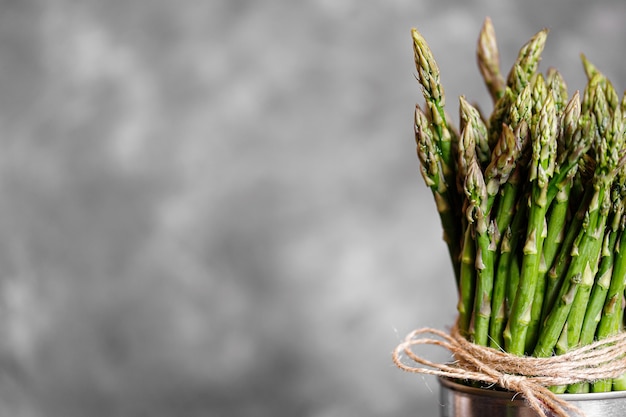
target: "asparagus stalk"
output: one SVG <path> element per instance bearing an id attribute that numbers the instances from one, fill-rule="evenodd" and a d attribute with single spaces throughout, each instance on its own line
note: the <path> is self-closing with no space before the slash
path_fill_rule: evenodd
<path id="1" fill-rule="evenodd" d="M 475 158 L 468 169 L 468 175 L 465 188 L 469 206 L 467 210 L 468 219 L 474 228 L 476 238 L 476 262 L 475 266 L 477 272 L 473 319 L 471 333 L 474 343 L 484 346 L 488 346 L 488 338 L 489 322 L 491 315 L 491 299 L 493 284 L 493 276 L 495 252 L 495 246 L 493 242 L 493 228 L 489 221 L 486 208 L 487 204 L 487 191 L 482 172 Z"/>
<path id="2" fill-rule="evenodd" d="M 420 161 L 420 171 L 427 186 L 430 188 L 434 198 L 443 229 L 443 238 L 447 245 L 450 256 L 453 261 L 457 283 L 459 282 L 459 275 L 460 263 L 459 256 L 460 248 L 457 239 L 459 226 L 458 219 L 453 207 L 453 198 L 452 193 L 444 176 L 442 170 L 441 156 L 435 140 L 432 126 L 428 122 L 427 117 L 418 105 L 415 106 L 415 136 L 417 148 L 417 154 Z"/>
<path id="3" fill-rule="evenodd" d="M 555 169 L 555 175 L 551 181 L 549 193 L 549 199 L 552 198 L 566 186 L 571 184 L 571 180 L 576 173 L 579 161 L 583 154 L 588 150 L 591 145 L 591 141 L 588 134 L 579 123 L 581 112 L 580 95 L 577 90 L 564 109 L 562 120 L 562 127 L 557 144 L 558 157 Z M 591 126 L 586 126 L 588 130 Z"/>
<path id="4" fill-rule="evenodd" d="M 543 253 L 543 243 L 547 235 L 547 226 L 546 222 L 547 210 L 550 206 L 550 201 L 545 197 L 542 213 L 544 224 L 542 228 L 536 230 L 542 232 L 537 237 L 536 246 L 540 254 L 538 266 L 531 273 L 536 274 L 535 283 L 534 296 L 532 299 L 532 303 L 524 351 L 532 350 L 537 335 L 543 301 L 543 295 L 545 288 L 545 281 L 543 277 L 546 269 Z M 557 95 L 553 94 L 548 90 L 548 86 L 541 74 L 537 74 L 534 78 L 532 93 L 533 115 L 531 122 L 534 127 L 538 126 L 541 109 L 545 102 L 547 95 L 551 95 L 554 101 Z M 558 127 L 559 115 L 556 110 L 556 102 L 554 102 L 554 117 L 556 121 L 555 126 L 554 150 L 555 154 L 558 146 Z M 533 254 L 532 258 L 536 257 Z"/>
<path id="5" fill-rule="evenodd" d="M 487 130 L 481 120 L 478 112 L 461 97 L 460 102 L 461 117 L 463 129 L 459 149 L 458 171 L 466 180 L 465 186 L 468 202 L 478 208 L 474 213 L 476 217 L 468 217 L 468 222 L 473 223 L 476 240 L 474 249 L 476 261 L 475 266 L 477 272 L 476 297 L 472 304 L 468 291 L 471 287 L 472 273 L 464 256 L 461 267 L 462 280 L 465 284 L 458 308 L 461 316 L 461 329 L 465 330 L 468 323 L 467 313 L 471 304 L 474 306 L 473 322 L 468 332 L 477 344 L 487 345 L 491 312 L 491 294 L 494 278 L 495 252 L 500 239 L 498 230 L 494 223 L 489 224 L 487 216 L 498 192 L 500 185 L 508 179 L 522 150 L 522 141 L 508 127 L 495 148 L 484 179 L 477 162 L 477 153 L 476 138 L 483 140 L 486 136 Z M 466 236 L 466 244 L 471 246 Z M 468 247 L 468 253 L 473 249 Z M 487 195 L 482 195 L 483 190 Z"/>
<path id="6" fill-rule="evenodd" d="M 490 337 L 489 346 L 495 349 L 504 349 L 504 344 L 503 333 L 508 313 L 506 306 L 507 286 L 510 280 L 511 260 L 512 253 L 511 250 L 511 229 L 510 226 L 502 236 L 499 255 L 497 259 L 493 290 L 492 303 L 492 313 L 489 331 Z"/>
<path id="7" fill-rule="evenodd" d="M 524 153 L 529 142 L 528 126 L 526 122 L 530 120 L 531 97 L 531 88 L 528 84 L 518 97 L 510 111 L 511 125 L 503 124 L 500 142 L 511 142 L 511 127 L 515 129 L 514 135 L 516 148 L 514 157 L 515 165 L 508 177 L 507 181 L 500 185 L 500 193 L 498 202 L 495 208 L 495 218 L 496 238 L 500 239 L 504 233 L 505 237 L 500 244 L 499 256 L 496 267 L 492 304 L 492 315 L 490 327 L 490 346 L 501 350 L 504 346 L 503 333 L 519 278 L 519 267 L 515 256 L 522 223 L 526 212 L 524 208 L 518 210 L 518 197 L 521 193 L 522 172 L 526 162 Z M 497 162 L 499 153 L 494 150 L 493 160 Z M 510 225 L 515 217 L 517 221 Z"/>
<path id="8" fill-rule="evenodd" d="M 506 300 L 507 286 L 509 282 L 509 271 L 511 267 L 512 245 L 511 238 L 513 234 L 509 225 L 515 209 L 515 199 L 519 185 L 519 171 L 517 162 L 522 152 L 527 135 L 527 124 L 523 121 L 517 128 L 514 134 L 507 125 L 503 125 L 503 134 L 498 146 L 494 150 L 494 155 L 486 173 L 490 179 L 487 184 L 488 195 L 490 196 L 496 191 L 489 184 L 494 180 L 490 178 L 506 177 L 505 187 L 501 191 L 501 198 L 498 212 L 499 216 L 495 220 L 495 232 L 496 246 L 501 245 L 495 273 L 492 302 L 492 314 L 490 328 L 490 347 L 499 348 L 504 347 L 503 332 L 507 315 Z M 498 164 L 503 165 L 504 161 L 511 166 L 506 166 L 503 171 L 504 175 L 491 172 L 497 168 Z M 501 234 L 499 230 L 506 229 L 504 237 L 500 243 Z M 502 147 L 507 147 L 507 152 L 498 152 Z"/>
<path id="9" fill-rule="evenodd" d="M 526 119 L 528 118 L 529 108 L 528 102 L 530 98 L 529 88 L 525 88 L 516 101 L 516 105 L 513 110 L 513 122 L 516 129 L 514 133 L 509 125 L 503 124 L 500 140 L 496 144 L 492 153 L 491 161 L 485 170 L 485 179 L 488 199 L 487 204 L 487 210 L 490 211 L 497 195 L 502 191 L 498 214 L 493 224 L 493 233 L 490 234 L 492 251 L 495 251 L 499 244 L 501 236 L 500 231 L 507 227 L 511 219 L 517 193 L 518 178 L 510 178 L 519 176 L 519 170 L 516 171 L 517 164 L 522 157 L 524 148 L 528 137 Z M 492 279 L 494 282 L 491 313 L 491 321 L 489 333 L 491 345 L 503 346 L 502 333 L 505 317 L 505 308 L 504 304 L 508 277 L 506 270 L 510 259 L 504 247 L 505 259 L 498 263 L 497 271 Z M 508 183 L 510 185 L 500 190 L 503 185 Z"/>
<path id="10" fill-rule="evenodd" d="M 568 225 L 568 230 L 564 240 L 553 263 L 546 276 L 546 286 L 544 292 L 544 301 L 542 317 L 545 318 L 553 307 L 556 301 L 559 291 L 566 276 L 567 268 L 570 266 L 572 254 L 576 252 L 576 248 L 580 240 L 579 232 L 584 222 L 588 206 L 593 193 L 589 190 L 583 197 L 578 209 Z"/>
<path id="11" fill-rule="evenodd" d="M 491 116 L 489 120 L 490 131 L 489 138 L 489 143 L 492 148 L 501 135 L 501 127 L 503 123 L 509 124 L 510 110 L 517 97 L 531 81 L 536 71 L 539 62 L 540 56 L 545 46 L 547 35 L 547 30 L 542 30 L 533 36 L 520 50 L 517 58 L 507 77 L 507 85 L 500 99 L 496 102 Z"/>
<path id="12" fill-rule="evenodd" d="M 623 124 L 621 112 L 618 106 L 611 115 L 603 90 L 596 84 L 592 111 L 597 119 L 598 139 L 594 145 L 594 153 L 596 157 L 596 165 L 593 180 L 593 196 L 586 211 L 585 218 L 578 239 L 575 243 L 571 255 L 572 259 L 555 304 L 546 318 L 539 341 L 533 354 L 537 356 L 550 356 L 566 319 L 573 321 L 572 327 L 577 330 L 568 331 L 569 343 L 575 337 L 578 344 L 576 332 L 580 333 L 588 296 L 588 291 L 593 283 L 602 244 L 604 227 L 608 212 L 609 194 L 608 190 L 622 164 Z M 582 295 L 576 296 L 580 288 Z M 569 319 L 570 311 L 574 311 Z"/>
<path id="13" fill-rule="evenodd" d="M 581 156 L 589 147 L 591 142 L 579 126 L 580 108 L 579 94 L 577 90 L 565 108 L 562 120 L 563 127 L 557 142 L 558 157 L 554 176 L 551 181 L 548 192 L 548 201 L 554 196 L 555 200 L 550 209 L 545 242 L 543 249 L 543 263 L 540 272 L 544 277 L 546 285 L 543 297 L 544 301 L 542 317 L 546 315 L 548 310 L 552 305 L 558 282 L 558 277 L 562 274 L 553 268 L 549 274 L 548 269 L 552 267 L 556 256 L 563 243 L 569 209 L 569 199 L 574 175 L 577 171 L 578 162 Z M 567 252 L 564 253 L 561 263 L 567 259 Z M 571 235 L 568 242 L 572 243 L 575 236 Z"/>
<path id="14" fill-rule="evenodd" d="M 601 339 L 609 337 L 621 331 L 621 324 L 625 284 L 626 270 L 626 229 L 623 229 L 616 246 L 615 261 L 613 272 L 602 315 L 597 330 L 597 338 Z M 593 383 L 591 388 L 592 392 L 605 392 L 612 390 L 612 381 L 608 380 L 602 380 Z"/>
<path id="15" fill-rule="evenodd" d="M 494 28 L 491 20 L 488 16 L 485 20 L 479 36 L 477 52 L 477 58 L 479 69 L 494 103 L 503 96 L 505 87 L 505 81 L 500 71 L 499 56 Z"/>
<path id="16" fill-rule="evenodd" d="M 472 234 L 472 228 L 467 227 L 464 234 L 463 247 L 461 258 L 460 271 L 459 299 L 457 307 L 459 315 L 458 324 L 460 332 L 464 337 L 469 338 L 470 325 L 472 317 L 474 301 L 476 274 L 475 264 L 476 254 L 474 240 Z"/>
<path id="17" fill-rule="evenodd" d="M 521 198 L 516 207 L 515 211 L 515 215 L 507 231 L 510 236 L 509 240 L 510 252 L 507 256 L 509 261 L 505 260 L 501 261 L 508 263 L 508 276 L 506 280 L 506 307 L 507 319 L 511 318 L 511 313 L 519 285 L 520 275 L 521 268 L 518 255 L 518 245 L 522 242 L 525 232 L 527 214 L 528 210 L 528 206 L 525 202 L 526 198 Z M 501 253 L 505 254 L 505 247 L 501 241 Z M 503 340 L 506 333 L 506 326 L 502 334 Z"/>
<path id="18" fill-rule="evenodd" d="M 511 107 L 519 95 L 508 86 L 506 86 L 502 95 L 495 104 L 487 124 L 489 128 L 488 144 L 491 146 L 495 145 L 501 134 L 501 129 L 504 124 L 509 124 L 509 113 Z"/>
<path id="19" fill-rule="evenodd" d="M 546 42 L 548 30 L 544 29 L 534 35 L 520 50 L 515 64 L 509 73 L 507 79 L 507 84 L 514 91 L 519 94 L 536 72 L 537 67 Z"/>
<path id="20" fill-rule="evenodd" d="M 564 213 L 567 200 L 577 201 L 574 178 L 581 178 L 576 176 L 579 166 L 595 137 L 595 116 L 587 103 L 591 96 L 586 91 L 585 96 L 587 101 L 585 101 L 586 113 L 580 116 L 581 108 L 578 90 L 565 108 L 563 120 L 564 127 L 558 145 L 560 149 L 555 170 L 555 174 L 550 183 L 548 194 L 549 202 L 560 193 L 559 201 L 552 207 L 553 215 L 551 215 L 548 232 L 553 231 L 544 250 L 544 257 L 547 265 L 551 266 L 547 278 L 547 284 L 544 298 L 546 303 L 542 311 L 544 317 L 552 306 L 557 291 L 570 259 L 569 252 L 581 224 L 584 210 L 574 217 L 568 227 L 569 233 L 562 244 L 563 249 L 557 259 L 553 259 L 559 248 L 552 239 L 555 232 L 565 220 L 558 213 Z M 589 82 L 586 90 L 591 90 L 595 87 Z M 582 207 L 588 203 L 584 200 Z"/>
<path id="21" fill-rule="evenodd" d="M 479 162 L 482 167 L 486 166 L 490 159 L 491 152 L 488 143 L 488 130 L 478 110 L 466 101 L 462 95 L 459 100 L 460 102 L 461 133 L 467 128 L 472 128 L 472 133 L 474 145 L 474 151 Z M 461 176 L 459 172 L 459 177 Z"/>
<path id="22" fill-rule="evenodd" d="M 596 168 L 600 170 L 600 187 L 604 187 L 604 198 L 600 205 L 600 219 L 593 234 L 596 239 L 601 243 L 605 234 L 604 230 L 609 211 L 612 204 L 610 191 L 612 183 L 620 169 L 622 155 L 615 151 L 621 149 L 624 143 L 623 136 L 624 127 L 621 110 L 615 100 L 607 101 L 602 99 L 605 95 L 601 92 L 597 95 L 598 99 L 594 108 L 597 119 L 607 120 L 607 114 L 611 121 L 611 126 L 605 126 L 603 122 L 598 124 L 600 141 L 596 150 L 598 164 Z M 586 309 L 593 281 L 589 282 L 583 281 L 576 295 L 572 309 L 568 318 L 568 338 L 571 346 L 578 345 Z M 616 96 L 611 85 L 607 83 L 604 91 L 609 92 L 608 96 Z M 598 260 L 594 265 L 598 266 Z"/>
<path id="23" fill-rule="evenodd" d="M 613 379 L 612 384 L 612 390 L 615 391 L 625 391 L 626 389 L 626 374 L 623 375 L 617 378 Z M 623 309 L 622 312 L 623 314 Z"/>
<path id="24" fill-rule="evenodd" d="M 472 225 L 473 220 L 470 216 L 465 219 L 464 234 L 462 248 L 460 270 L 460 285 L 459 302 L 457 308 L 459 315 L 459 326 L 460 330 L 466 337 L 470 338 L 474 331 L 469 328 L 472 323 L 474 300 L 476 284 L 476 250 L 474 238 L 475 233 Z M 465 123 L 462 130 L 461 139 L 458 145 L 458 160 L 457 164 L 458 182 L 462 184 L 464 194 L 470 166 L 476 162 L 476 144 L 475 140 L 476 134 L 476 130 L 471 123 Z M 468 214 L 470 199 L 464 200 L 463 212 Z M 461 109 L 463 109 L 463 101 L 461 98 Z"/>
<path id="25" fill-rule="evenodd" d="M 615 262 L 613 272 L 602 315 L 597 330 L 597 338 L 602 339 L 610 336 L 622 330 L 623 309 L 626 271 L 626 237 L 623 232 L 619 239 L 618 250 L 615 256 Z M 622 169 L 624 162 L 624 152 L 623 148 L 624 134 L 624 120 L 621 113 L 621 105 L 615 108 L 611 125 L 607 126 L 609 122 L 599 123 L 599 129 L 606 129 L 603 133 L 612 141 L 603 144 L 603 155 L 598 155 L 598 159 L 602 162 L 610 163 L 614 162 L 618 169 Z M 609 390 L 612 386 L 611 381 L 600 381 L 592 385 L 592 391 L 599 392 Z M 618 379 L 617 383 L 621 385 L 623 381 Z"/>
<path id="26" fill-rule="evenodd" d="M 602 197 L 600 189 L 595 189 L 593 199 L 596 203 L 589 208 L 585 215 L 587 224 L 579 233 L 571 254 L 572 258 L 566 275 L 554 304 L 546 318 L 536 346 L 532 356 L 543 357 L 552 355 L 554 347 L 562 331 L 575 298 L 579 286 L 592 284 L 595 275 L 594 264 L 597 260 L 601 245 L 593 238 L 588 230 L 592 228 L 595 232 L 598 219 L 599 204 L 597 201 Z"/>
<path id="27" fill-rule="evenodd" d="M 606 233 L 601 255 L 601 260 L 585 315 L 582 328 L 580 334 L 580 344 L 584 346 L 593 342 L 611 281 L 615 256 L 614 255 L 617 239 L 624 227 L 624 204 L 623 197 L 618 189 L 614 189 L 612 193 L 613 195 L 613 211 L 609 229 Z"/>
<path id="28" fill-rule="evenodd" d="M 552 67 L 548 69 L 546 76 L 546 83 L 550 92 L 553 94 L 554 98 L 557 115 L 560 117 L 564 112 L 566 108 L 568 101 L 568 91 L 567 86 L 563 78 L 561 73 L 556 69 Z"/>
<path id="29" fill-rule="evenodd" d="M 513 172 L 516 166 L 517 161 L 521 155 L 522 151 L 523 138 L 520 136 L 525 136 L 525 124 L 520 128 L 517 133 L 513 132 L 508 125 L 504 125 L 503 128 L 501 138 L 496 145 L 493 152 L 490 163 L 485 170 L 485 179 L 488 199 L 487 204 L 487 210 L 490 210 L 499 191 L 501 186 L 506 183 Z"/>
<path id="30" fill-rule="evenodd" d="M 567 333 L 565 327 L 564 327 L 558 340 L 556 346 L 556 350 L 559 352 L 565 352 L 568 350 L 568 346 Z M 562 394 L 567 392 L 568 385 L 559 385 L 555 386 L 548 387 L 551 391 L 557 394 Z"/>
<path id="31" fill-rule="evenodd" d="M 500 185 L 501 191 L 499 201 L 495 208 L 495 215 L 491 215 L 496 219 L 496 226 L 499 233 L 505 230 L 511 222 L 515 212 L 514 208 L 518 197 L 520 193 L 522 171 L 527 161 L 525 153 L 529 143 L 528 124 L 530 122 L 532 102 L 531 101 L 531 86 L 528 84 L 516 99 L 510 111 L 510 124 L 501 126 L 504 131 L 506 125 L 509 129 L 514 131 L 516 141 L 515 148 L 515 166 L 505 183 Z M 498 157 L 499 153 L 498 151 L 493 157 Z M 510 140 L 505 135 L 504 140 Z M 502 133 L 499 141 L 503 140 Z"/>
<path id="32" fill-rule="evenodd" d="M 598 271 L 599 259 L 604 238 L 604 230 L 609 208 L 609 193 L 605 191 L 603 202 L 600 203 L 599 216 L 595 229 L 590 231 L 594 238 L 595 248 L 589 263 L 591 274 L 588 276 L 584 275 L 576 293 L 567 321 L 567 333 L 569 345 L 573 347 L 579 345 L 582 327 L 594 279 Z"/>
<path id="33" fill-rule="evenodd" d="M 416 135 L 421 136 L 417 130 L 432 132 L 428 138 L 432 143 L 428 146 L 433 149 L 437 156 L 436 162 L 439 166 L 440 175 L 438 186 L 447 192 L 436 192 L 435 198 L 440 197 L 443 201 L 436 201 L 444 231 L 444 239 L 447 245 L 453 265 L 456 280 L 458 285 L 460 278 L 461 227 L 460 222 L 454 220 L 459 218 L 461 209 L 458 196 L 448 190 L 456 180 L 454 161 L 454 151 L 456 135 L 452 135 L 454 130 L 449 128 L 445 112 L 445 97 L 443 88 L 440 83 L 440 74 L 438 66 L 426 41 L 417 30 L 413 28 L 412 33 L 415 63 L 417 71 L 417 77 L 422 87 L 422 92 L 426 102 L 427 117 L 423 118 L 419 115 L 416 106 Z"/>
<path id="34" fill-rule="evenodd" d="M 412 30 L 414 54 L 418 80 L 422 86 L 422 92 L 426 102 L 426 107 L 434 129 L 437 140 L 437 144 L 441 157 L 441 161 L 444 178 L 449 179 L 454 178 L 454 166 L 451 136 L 446 119 L 445 110 L 445 94 L 440 82 L 440 73 L 439 68 L 426 41 L 416 29 Z"/>
<path id="35" fill-rule="evenodd" d="M 541 257 L 543 241 L 543 232 L 547 208 L 547 193 L 549 181 L 554 171 L 556 147 L 556 140 L 557 122 L 553 96 L 540 93 L 537 95 L 545 98 L 537 123 L 531 128 L 531 138 L 533 153 L 529 169 L 529 179 L 531 183 L 531 193 L 529 204 L 528 227 L 523 250 L 523 256 L 519 286 L 504 336 L 506 350 L 514 354 L 523 355 L 525 351 L 527 333 L 532 317 L 531 313 L 536 288 L 538 284 L 538 270 Z M 537 77 L 535 89 L 540 90 L 546 88 L 542 77 Z"/>
<path id="36" fill-rule="evenodd" d="M 564 239 L 566 232 L 567 219 L 569 211 L 569 193 L 571 189 L 571 184 L 566 184 L 559 192 L 550 208 L 549 216 L 547 224 L 547 228 L 546 237 L 543 249 L 543 261 L 540 270 L 540 275 L 545 277 Z"/>
<path id="37" fill-rule="evenodd" d="M 584 70 L 590 83 L 596 83 L 601 84 L 604 91 L 609 108 L 615 108 L 619 106 L 619 99 L 617 94 L 615 90 L 608 79 L 588 60 L 584 54 L 581 54 L 581 58 Z"/>
<path id="38" fill-rule="evenodd" d="M 459 158 L 458 162 L 459 172 L 463 173 L 465 178 L 464 189 L 466 200 L 464 211 L 467 217 L 468 227 L 474 239 L 474 266 L 476 275 L 475 282 L 475 293 L 473 303 L 473 314 L 467 334 L 478 344 L 486 345 L 488 340 L 488 327 L 490 315 L 490 300 L 493 281 L 493 265 L 495 248 L 492 244 L 491 237 L 493 233 L 489 224 L 487 190 L 475 151 L 476 147 L 475 138 L 477 134 L 474 123 L 470 121 L 464 125 L 459 144 Z M 470 293 L 465 292 L 462 296 L 461 308 L 465 314 L 468 310 Z M 461 107 L 467 116 L 471 113 L 470 108 L 461 98 Z M 462 278 L 469 280 L 470 271 L 464 271 L 467 276 Z M 464 317 L 463 321 L 465 326 L 466 319 Z"/>

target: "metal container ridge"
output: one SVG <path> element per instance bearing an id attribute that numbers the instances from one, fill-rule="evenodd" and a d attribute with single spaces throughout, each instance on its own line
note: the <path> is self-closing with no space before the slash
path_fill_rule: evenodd
<path id="1" fill-rule="evenodd" d="M 476 388 L 463 385 L 444 378 L 439 378 L 440 388 L 440 417 L 537 417 L 537 413 L 531 409 L 519 395 L 509 392 Z M 626 391 L 614 391 L 616 392 L 580 394 L 563 394 L 559 396 L 575 406 L 583 412 L 585 417 L 626 417 Z M 573 413 L 571 417 L 584 417 Z"/>

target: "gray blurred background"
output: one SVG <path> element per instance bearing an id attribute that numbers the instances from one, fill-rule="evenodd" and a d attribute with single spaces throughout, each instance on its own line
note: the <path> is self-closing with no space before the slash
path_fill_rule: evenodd
<path id="1" fill-rule="evenodd" d="M 583 52 L 622 90 L 626 87 L 625 3 L 617 1 L 381 0 L 229 1 L 109 0 L 105 1 L 1 0 L 0 9 L 0 415 L 16 417 L 383 416 L 437 417 L 437 380 L 401 372 L 391 364 L 390 352 L 407 332 L 422 325 L 444 328 L 454 320 L 456 294 L 434 203 L 419 174 L 412 133 L 413 105 L 422 100 L 414 74 L 410 27 L 417 26 L 429 42 L 440 65 L 450 113 L 457 115 L 457 98 L 462 94 L 492 110 L 473 59 L 477 35 L 485 15 L 493 18 L 506 72 L 522 44 L 543 26 L 551 29 L 541 69 L 557 65 L 574 91 L 585 84 L 578 53 Z"/>

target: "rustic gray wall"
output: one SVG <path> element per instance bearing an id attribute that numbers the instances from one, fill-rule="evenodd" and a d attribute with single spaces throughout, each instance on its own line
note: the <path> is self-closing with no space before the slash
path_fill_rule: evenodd
<path id="1" fill-rule="evenodd" d="M 625 35 L 626 2 L 613 1 L 390 0 L 220 1 L 182 0 L 80 1 L 58 0 L 4 0 L 0 2 L 0 254 L 0 414 L 17 417 L 368 416 L 437 417 L 436 380 L 403 373 L 392 366 L 389 353 L 407 332 L 422 325 L 444 328 L 455 319 L 455 290 L 434 204 L 419 175 L 412 134 L 412 106 L 421 99 L 413 69 L 410 28 L 416 25 L 428 40 L 439 62 L 451 112 L 455 114 L 459 94 L 490 107 L 473 59 L 476 37 L 485 15 L 493 17 L 506 69 L 525 40 L 544 26 L 551 29 L 542 67 L 559 66 L 573 90 L 584 86 L 578 54 L 582 51 L 622 89 L 626 88 Z"/>

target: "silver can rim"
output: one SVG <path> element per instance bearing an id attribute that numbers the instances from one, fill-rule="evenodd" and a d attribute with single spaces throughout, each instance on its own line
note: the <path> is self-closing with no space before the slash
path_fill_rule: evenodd
<path id="1" fill-rule="evenodd" d="M 518 393 L 508 391 L 477 388 L 458 383 L 448 378 L 442 377 L 438 378 L 440 384 L 448 389 L 472 395 L 495 398 L 507 399 L 513 401 L 525 401 Z M 626 398 L 626 391 L 613 391 L 609 392 L 603 393 L 559 394 L 556 396 L 566 401 L 595 401 L 609 399 Z"/>

